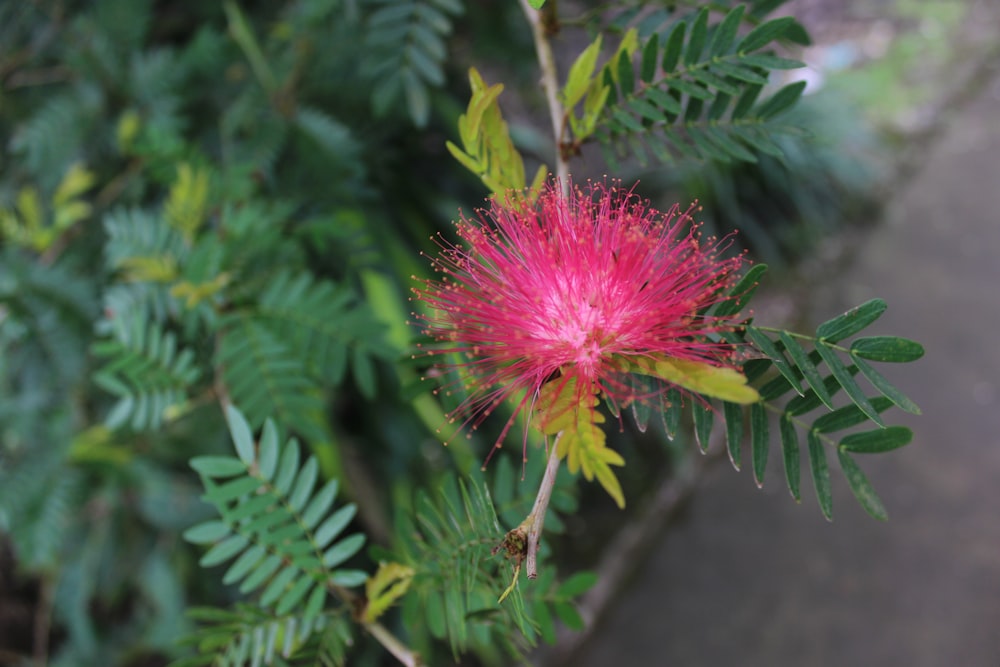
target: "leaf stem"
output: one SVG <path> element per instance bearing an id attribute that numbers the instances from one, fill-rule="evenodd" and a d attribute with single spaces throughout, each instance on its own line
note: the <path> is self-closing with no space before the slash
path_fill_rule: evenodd
<path id="1" fill-rule="evenodd" d="M 544 474 L 531 512 L 526 520 L 527 528 L 526 574 L 529 579 L 537 578 L 537 555 L 544 522 L 559 467 L 558 444 L 563 433 L 561 430 L 556 436 L 551 449 Z"/>
<path id="2" fill-rule="evenodd" d="M 541 10 L 533 9 L 527 0 L 519 0 L 531 27 L 541 72 L 541 82 L 549 110 L 555 144 L 555 175 L 565 195 L 569 193 L 569 174 L 568 163 L 563 153 L 562 140 L 564 129 L 565 110 L 559 100 L 558 92 L 559 88 L 558 75 L 553 52 L 549 38 L 549 26 L 555 23 L 555 6 L 552 0 Z M 548 15 L 542 14 L 548 11 Z"/>

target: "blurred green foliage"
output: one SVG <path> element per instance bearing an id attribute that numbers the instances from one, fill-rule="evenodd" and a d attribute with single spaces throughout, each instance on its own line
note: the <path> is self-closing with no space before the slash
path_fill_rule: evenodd
<path id="1" fill-rule="evenodd" d="M 446 150 L 469 96 L 466 70 L 474 62 L 492 63 L 535 104 L 532 45 L 516 3 L 448 0 L 318 0 L 166 3 L 149 0 L 0 2 L 0 396 L 0 523 L 21 581 L 34 627 L 4 646 L 0 661 L 32 655 L 48 665 L 159 665 L 189 654 L 176 640 L 187 634 L 202 652 L 188 664 L 239 664 L 249 658 L 285 665 L 282 646 L 301 664 L 379 664 L 385 653 L 362 637 L 354 621 L 381 622 L 405 637 L 430 665 L 470 651 L 487 664 L 507 664 L 538 638 L 553 642 L 555 618 L 574 628 L 581 624 L 571 601 L 594 582 L 586 573 L 559 583 L 550 569 L 534 582 L 521 582 L 506 606 L 496 610 L 497 582 L 508 582 L 512 568 L 490 552 L 498 535 L 527 511 L 543 467 L 533 455 L 523 471 L 503 457 L 484 474 L 476 470 L 498 429 L 488 421 L 485 434 L 458 432 L 445 415 L 462 401 L 460 388 L 434 395 L 421 379 L 429 363 L 410 354 L 419 337 L 409 325 L 411 280 L 430 271 L 419 255 L 460 207 L 481 203 L 485 190 Z M 672 68 L 649 69 L 631 46 L 585 76 L 585 88 L 613 87 L 617 92 L 603 112 L 604 131 L 619 151 L 652 125 L 662 133 L 667 158 L 745 161 L 753 148 L 781 153 L 769 130 L 745 131 L 742 114 L 757 127 L 797 100 L 801 86 L 755 106 L 767 69 L 785 64 L 725 55 L 740 28 L 749 33 L 777 3 L 757 0 L 705 46 L 706 33 L 732 12 L 660 9 L 641 31 L 649 58 L 676 59 L 667 37 L 682 19 L 680 41 L 693 74 L 676 77 L 685 89 L 651 107 L 632 93 L 632 55 L 644 85 Z M 301 571 L 277 575 L 254 541 L 265 532 L 254 515 L 283 503 L 313 537 L 272 549 Z M 342 574 L 333 585 L 355 590 L 378 562 L 391 564 L 377 587 L 345 594 L 320 615 L 313 556 Z M 268 605 L 234 604 L 253 576 L 268 580 Z M 552 503 L 562 513 L 577 509 L 575 480 L 562 477 Z M 349 522 L 359 539 L 344 538 L 317 555 L 300 551 L 337 535 Z M 632 27 L 628 8 L 601 29 L 619 37 Z M 785 21 L 772 37 L 802 43 L 801 25 Z M 351 607 L 366 595 L 380 603 L 378 615 Z M 181 537 L 187 537 L 213 547 L 203 556 Z M 263 430 L 259 445 L 246 432 Z M 554 512 L 549 530 L 562 528 Z"/>

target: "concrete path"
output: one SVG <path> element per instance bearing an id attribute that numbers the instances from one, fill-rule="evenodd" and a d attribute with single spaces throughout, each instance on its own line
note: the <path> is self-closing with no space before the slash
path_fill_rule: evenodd
<path id="1" fill-rule="evenodd" d="M 672 527 L 594 641 L 585 650 L 579 667 L 667 665 L 673 667 L 841 667 L 845 666 L 1000 667 L 1000 77 L 983 89 L 977 101 L 954 116 L 917 177 L 898 192 L 887 223 L 872 236 L 847 279 L 838 302 L 817 305 L 816 316 L 823 319 L 875 295 L 886 299 L 890 307 L 871 333 L 908 335 L 924 343 L 928 355 L 918 363 L 884 369 L 925 411 L 920 418 L 894 411 L 892 418 L 915 429 L 915 442 L 903 450 L 861 461 L 891 515 L 887 525 L 871 520 L 857 505 L 834 463 L 834 523 L 826 523 L 817 507 L 807 469 L 803 471 L 803 503 L 797 506 L 788 495 L 775 450 L 764 490 L 757 490 L 750 474 L 719 465 L 707 477 L 685 516 Z"/>

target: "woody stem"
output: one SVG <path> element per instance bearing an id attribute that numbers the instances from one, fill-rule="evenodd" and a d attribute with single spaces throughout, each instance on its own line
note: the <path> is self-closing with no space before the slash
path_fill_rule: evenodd
<path id="1" fill-rule="evenodd" d="M 537 555 L 545 517 L 558 471 L 560 461 L 557 451 L 559 441 L 562 436 L 562 432 L 558 432 L 550 451 L 544 475 L 539 488 L 534 505 L 527 521 L 528 527 L 526 563 L 526 575 L 532 579 L 537 577 Z"/>
<path id="2" fill-rule="evenodd" d="M 555 21 L 555 3 L 550 0 L 547 7 L 542 10 L 533 9 L 526 0 L 521 0 L 520 4 L 531 27 L 541 72 L 541 82 L 549 111 L 555 145 L 555 175 L 566 195 L 569 188 L 569 174 L 568 163 L 562 149 L 562 141 L 564 130 L 565 109 L 559 100 L 559 86 L 557 69 L 544 14 L 549 11 L 550 25 Z"/>

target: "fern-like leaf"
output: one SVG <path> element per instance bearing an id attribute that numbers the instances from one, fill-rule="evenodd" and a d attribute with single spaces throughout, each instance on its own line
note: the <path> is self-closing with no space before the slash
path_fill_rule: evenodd
<path id="1" fill-rule="evenodd" d="M 95 383 L 120 399 L 105 419 L 109 428 L 119 428 L 128 423 L 135 431 L 159 427 L 170 410 L 176 410 L 187 398 L 187 391 L 198 379 L 200 375 L 193 351 L 179 346 L 175 334 L 162 329 L 141 311 L 134 311 L 123 317 L 117 317 L 112 320 L 113 339 L 96 342 L 92 349 L 95 355 L 107 361 L 94 378 Z"/>
<path id="2" fill-rule="evenodd" d="M 233 316 L 224 325 L 216 361 L 222 372 L 222 377 L 235 404 L 249 416 L 255 428 L 261 425 L 265 415 L 274 415 L 281 423 L 312 440 L 323 440 L 325 431 L 320 390 L 307 373 L 302 359 L 297 356 L 287 342 L 261 324 L 246 316 Z"/>
<path id="3" fill-rule="evenodd" d="M 301 628 L 312 632 L 325 607 L 328 593 L 363 583 L 368 578 L 364 572 L 339 567 L 363 548 L 365 535 L 357 533 L 338 540 L 356 510 L 351 504 L 332 512 L 339 484 L 334 479 L 317 490 L 318 462 L 313 456 L 300 466 L 299 444 L 293 439 L 281 445 L 276 426 L 267 419 L 259 443 L 254 440 L 250 425 L 234 406 L 225 410 L 237 456 L 210 456 L 193 458 L 191 465 L 200 474 L 206 490 L 204 499 L 215 507 L 222 518 L 198 524 L 184 532 L 186 540 L 211 546 L 200 562 L 204 568 L 230 562 L 222 582 L 239 585 L 242 594 L 257 593 L 259 607 L 280 618 L 296 615 Z"/>
<path id="4" fill-rule="evenodd" d="M 805 84 L 789 84 L 762 102 L 756 102 L 772 70 L 802 67 L 800 62 L 777 57 L 764 50 L 796 25 L 790 18 L 778 18 L 760 24 L 741 40 L 736 39 L 746 11 L 741 4 L 728 12 L 719 22 L 710 24 L 711 11 L 705 7 L 689 22 L 678 21 L 662 33 L 655 32 L 639 49 L 618 51 L 596 79 L 610 91 L 595 132 L 612 164 L 627 151 L 644 163 L 651 155 L 657 160 L 671 162 L 678 156 L 721 161 L 755 161 L 757 151 L 780 157 L 781 149 L 771 138 L 777 132 L 797 132 L 795 127 L 778 123 L 774 119 L 796 103 Z"/>
<path id="5" fill-rule="evenodd" d="M 861 337 L 848 344 L 842 342 L 860 333 L 879 318 L 887 306 L 881 299 L 873 299 L 819 325 L 813 337 L 749 324 L 744 329 L 745 340 L 763 355 L 743 367 L 749 380 L 764 380 L 759 389 L 760 401 L 751 404 L 749 421 L 745 422 L 741 406 L 724 402 L 725 434 L 732 461 L 738 468 L 745 425 L 749 434 L 755 481 L 761 485 L 767 463 L 770 423 L 766 412 L 776 413 L 787 486 L 795 499 L 800 500 L 800 441 L 796 429 L 805 430 L 811 472 L 821 510 L 828 519 L 832 517 L 832 498 L 826 449 L 834 448 L 843 473 L 859 502 L 873 517 L 885 520 L 886 511 L 852 455 L 862 453 L 881 453 L 906 445 L 913 436 L 909 428 L 886 425 L 881 414 L 895 405 L 909 412 L 919 413 L 917 406 L 867 361 L 911 362 L 923 356 L 923 347 L 911 340 L 891 336 Z M 707 439 L 712 424 L 695 407 L 696 430 L 702 430 L 701 441 Z M 871 421 L 877 428 L 836 438 L 834 434 Z M 861 372 L 877 395 L 870 395 L 855 379 Z M 808 422 L 805 416 L 821 408 L 823 413 Z M 741 294 L 746 287 L 738 284 L 730 294 Z M 841 391 L 846 395 L 847 403 L 837 399 Z M 781 405 L 780 400 L 791 393 L 791 397 Z"/>
<path id="6" fill-rule="evenodd" d="M 296 274 L 282 272 L 272 280 L 261 295 L 254 319 L 290 347 L 301 361 L 306 372 L 317 381 L 331 386 L 341 383 L 350 362 L 357 386 L 367 398 L 373 398 L 376 391 L 373 358 L 391 359 L 396 355 L 383 338 L 383 328 L 369 308 L 359 301 L 351 290 L 326 281 L 316 281 L 307 273 Z"/>
<path id="7" fill-rule="evenodd" d="M 373 0 L 372 4 L 379 7 L 368 17 L 366 35 L 366 57 L 362 65 L 364 74 L 376 82 L 372 97 L 373 108 L 377 114 L 384 115 L 402 99 L 414 124 L 421 127 L 428 123 L 430 111 L 430 89 L 442 86 L 445 80 L 443 65 L 447 56 L 446 39 L 452 31 L 452 18 L 464 11 L 460 0 Z"/>

